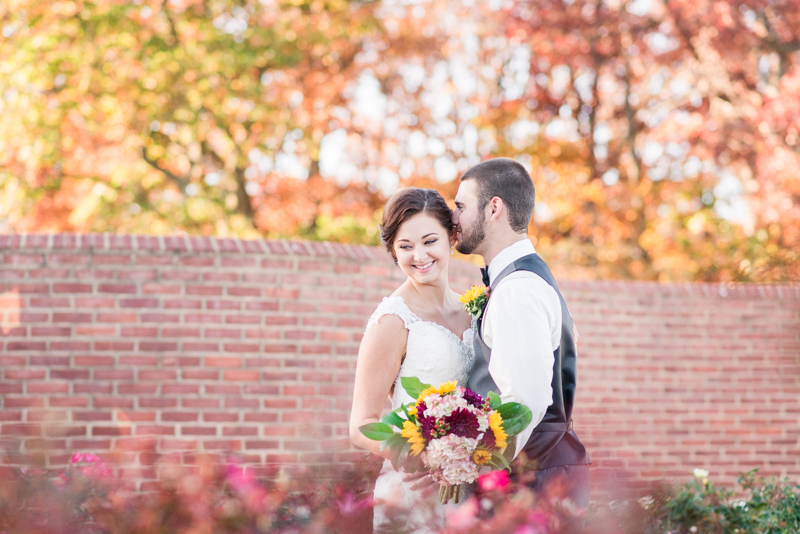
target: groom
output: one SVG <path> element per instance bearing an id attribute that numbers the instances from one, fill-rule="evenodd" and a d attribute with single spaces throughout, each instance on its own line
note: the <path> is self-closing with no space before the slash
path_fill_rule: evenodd
<path id="1" fill-rule="evenodd" d="M 485 397 L 491 391 L 498 393 L 504 402 L 514 401 L 526 405 L 532 412 L 532 423 L 516 437 L 516 456 L 522 452 L 535 464 L 535 479 L 528 484 L 536 493 L 545 492 L 571 499 L 574 504 L 584 509 L 588 507 L 590 490 L 588 453 L 572 429 L 572 413 L 576 387 L 576 351 L 573 321 L 549 268 L 536 253 L 527 233 L 534 207 L 535 190 L 531 177 L 521 164 L 509 158 L 495 158 L 474 166 L 461 177 L 453 219 L 457 233 L 457 250 L 464 254 L 480 254 L 489 268 L 482 269 L 485 285 L 491 288 L 489 300 L 479 321 L 475 344 L 475 359 L 468 387 Z"/>

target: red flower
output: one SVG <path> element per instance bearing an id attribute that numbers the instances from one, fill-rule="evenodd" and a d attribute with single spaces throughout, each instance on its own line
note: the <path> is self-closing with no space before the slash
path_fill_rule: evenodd
<path id="1" fill-rule="evenodd" d="M 474 439 L 478 437 L 479 433 L 479 426 L 477 418 L 473 413 L 462 408 L 457 408 L 452 412 L 450 416 L 444 419 L 449 425 L 450 429 L 450 433 L 460 437 L 465 437 Z"/>

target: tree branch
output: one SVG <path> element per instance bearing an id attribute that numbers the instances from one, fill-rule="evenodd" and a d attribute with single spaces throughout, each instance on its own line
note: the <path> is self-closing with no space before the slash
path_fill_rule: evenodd
<path id="1" fill-rule="evenodd" d="M 181 177 L 175 174 L 170 171 L 159 166 L 158 161 L 149 157 L 147 153 L 146 147 L 142 147 L 141 151 L 142 157 L 146 163 L 155 169 L 161 172 L 171 181 L 172 181 L 182 192 L 189 183 L 189 179 L 188 176 Z"/>

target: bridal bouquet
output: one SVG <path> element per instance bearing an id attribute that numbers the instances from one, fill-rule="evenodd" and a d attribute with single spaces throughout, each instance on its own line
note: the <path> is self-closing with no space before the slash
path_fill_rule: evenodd
<path id="1" fill-rule="evenodd" d="M 416 377 L 401 377 L 401 384 L 408 394 L 417 401 L 403 405 L 383 417 L 380 422 L 364 425 L 359 428 L 367 438 L 382 442 L 381 450 L 390 448 L 392 465 L 397 469 L 401 466 L 408 472 L 415 472 L 421 469 L 429 470 L 433 479 L 441 484 L 439 495 L 443 504 L 460 499 L 460 484 L 475 482 L 484 466 L 496 469 L 511 469 L 503 454 L 509 437 L 516 435 L 529 425 L 533 416 L 528 408 L 518 403 L 502 403 L 498 394 L 490 393 L 485 399 L 470 389 L 458 387 L 455 381 L 444 383 L 437 388 L 423 383 Z M 392 426 L 400 430 L 396 433 Z"/>

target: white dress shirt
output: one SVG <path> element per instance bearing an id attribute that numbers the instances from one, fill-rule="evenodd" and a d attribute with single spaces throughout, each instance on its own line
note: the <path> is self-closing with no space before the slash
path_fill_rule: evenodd
<path id="1" fill-rule="evenodd" d="M 519 258 L 535 253 L 532 243 L 526 239 L 517 242 L 501 251 L 492 261 L 489 266 L 491 293 L 482 324 L 484 342 L 492 349 L 489 372 L 500 392 L 503 402 L 518 402 L 528 407 L 532 414 L 532 423 L 516 437 L 516 457 L 553 401 L 552 382 L 555 350 L 560 346 L 562 319 L 560 301 L 556 292 L 544 279 L 532 272 L 518 271 L 507 276 L 494 288 L 494 280 L 504 269 Z"/>

